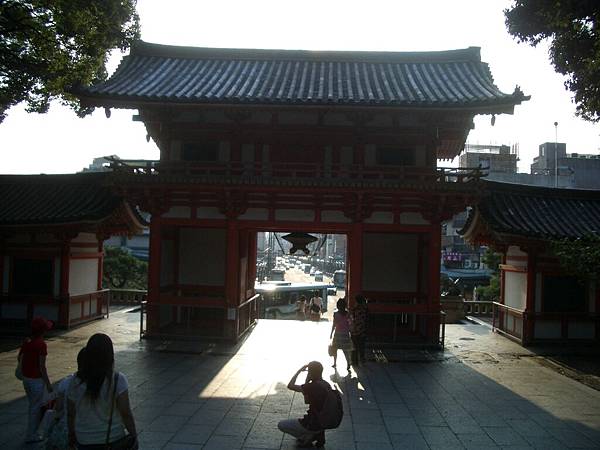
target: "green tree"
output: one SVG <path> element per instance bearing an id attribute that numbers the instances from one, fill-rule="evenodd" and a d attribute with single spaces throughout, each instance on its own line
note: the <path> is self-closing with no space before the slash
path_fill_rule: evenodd
<path id="1" fill-rule="evenodd" d="M 551 243 L 551 248 L 553 252 L 559 259 L 561 265 L 569 274 L 577 277 L 583 280 L 596 279 L 600 271 L 600 235 L 597 233 L 591 233 L 576 239 L 564 239 L 556 240 Z"/>
<path id="2" fill-rule="evenodd" d="M 92 84 L 106 79 L 107 74 L 105 66 L 109 51 L 116 48 L 126 50 L 139 36 L 139 19 L 135 9 L 137 0 L 0 0 L 0 123 L 4 118 L 9 107 L 26 101 L 28 112 L 46 113 L 51 100 L 56 98 L 76 110 L 80 116 L 90 111 L 81 107 L 76 99 L 69 91 L 79 86 Z"/>
<path id="3" fill-rule="evenodd" d="M 599 28 L 600 4 L 597 0 L 516 0 L 511 8 L 504 10 L 508 32 L 522 42 L 535 46 L 547 39 L 550 45 L 549 54 L 552 64 L 557 72 L 566 76 L 565 87 L 574 93 L 574 99 L 577 106 L 577 115 L 587 120 L 597 122 L 600 118 L 600 48 L 600 32 Z"/>
<path id="4" fill-rule="evenodd" d="M 105 288 L 126 289 L 147 289 L 147 280 L 148 264 L 132 256 L 128 251 L 118 247 L 105 247 L 105 253 L 103 269 L 103 285 Z"/>
<path id="5" fill-rule="evenodd" d="M 488 247 L 482 257 L 482 261 L 492 272 L 489 285 L 485 286 L 478 286 L 476 289 L 478 300 L 483 301 L 498 301 L 500 294 L 500 284 L 499 265 L 501 261 L 501 254 L 495 252 Z"/>

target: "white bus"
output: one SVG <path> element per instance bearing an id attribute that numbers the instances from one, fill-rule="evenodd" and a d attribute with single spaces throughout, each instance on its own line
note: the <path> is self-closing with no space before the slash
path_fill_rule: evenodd
<path id="1" fill-rule="evenodd" d="M 307 303 L 313 296 L 315 291 L 319 291 L 319 296 L 323 299 L 322 310 L 323 312 L 327 311 L 328 305 L 328 297 L 329 293 L 335 294 L 335 286 L 328 283 L 303 283 L 281 282 L 267 282 L 255 284 L 255 292 L 262 297 L 260 312 L 260 317 L 269 319 L 278 318 L 296 319 L 297 302 L 301 295 L 305 295 Z"/>

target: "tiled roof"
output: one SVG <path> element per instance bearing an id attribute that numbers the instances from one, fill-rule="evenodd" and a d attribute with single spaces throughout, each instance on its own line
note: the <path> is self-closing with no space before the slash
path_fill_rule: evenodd
<path id="1" fill-rule="evenodd" d="M 478 214 L 492 233 L 515 235 L 525 237 L 547 239 L 580 237 L 592 232 L 600 233 L 600 191 L 544 188 L 513 184 L 493 182 L 483 182 L 483 189 L 486 195 L 470 213 L 466 225 L 458 232 L 465 235 L 472 227 Z"/>
<path id="2" fill-rule="evenodd" d="M 6 175 L 0 176 L 0 226 L 55 224 L 70 224 L 97 222 L 109 217 L 121 203 L 122 199 L 114 194 L 103 182 L 108 174 L 104 173 L 86 173 L 84 174 L 54 175 Z"/>
<path id="3" fill-rule="evenodd" d="M 481 62 L 479 48 L 434 52 L 362 52 L 226 49 L 167 46 L 140 42 L 132 50 L 130 55 L 125 57 L 112 77 L 106 82 L 79 90 L 76 94 L 91 105 L 111 105 L 110 100 L 133 104 L 148 102 L 211 104 L 301 105 L 314 106 L 318 105 L 459 108 L 493 108 L 488 112 L 512 112 L 513 106 L 528 98 L 517 88 L 513 94 L 504 94 L 495 86 L 487 64 Z"/>

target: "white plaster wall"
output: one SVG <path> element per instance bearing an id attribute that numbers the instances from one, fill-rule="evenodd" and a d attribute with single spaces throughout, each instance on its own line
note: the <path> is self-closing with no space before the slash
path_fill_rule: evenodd
<path id="1" fill-rule="evenodd" d="M 527 258 L 527 254 L 520 250 L 519 246 L 509 246 L 507 250 L 506 257 L 506 263 L 518 267 L 523 268 L 527 267 L 527 260 L 523 258 Z M 516 257 L 517 259 L 512 259 Z"/>
<path id="2" fill-rule="evenodd" d="M 505 274 L 505 305 L 521 310 L 524 310 L 526 305 L 527 281 L 527 274 L 520 272 L 507 272 Z"/>
<path id="3" fill-rule="evenodd" d="M 161 243 L 161 256 L 160 261 L 161 265 L 160 286 L 165 286 L 172 285 L 175 280 L 175 275 L 174 270 L 175 266 L 174 261 L 174 240 L 163 240 Z"/>
<path id="4" fill-rule="evenodd" d="M 74 296 L 97 291 L 98 273 L 98 259 L 74 259 L 70 261 L 69 280 L 69 295 Z"/>
<path id="5" fill-rule="evenodd" d="M 396 291 L 413 292 L 417 290 L 418 268 L 418 239 L 416 234 L 374 233 L 365 233 L 363 240 L 363 286 L 364 290 L 385 291 Z"/>
<path id="6" fill-rule="evenodd" d="M 279 209 L 275 211 L 275 220 L 280 221 L 294 221 L 311 222 L 315 220 L 315 214 L 314 210 L 294 209 Z"/>
<path id="7" fill-rule="evenodd" d="M 171 218 L 190 218 L 191 214 L 191 208 L 186 206 L 175 206 L 170 208 L 167 212 L 162 215 L 162 217 Z"/>
<path id="8" fill-rule="evenodd" d="M 182 228 L 180 232 L 179 253 L 179 281 L 181 284 L 198 285 L 208 285 L 219 286 L 225 284 L 226 242 L 226 232 L 222 229 L 198 228 Z"/>

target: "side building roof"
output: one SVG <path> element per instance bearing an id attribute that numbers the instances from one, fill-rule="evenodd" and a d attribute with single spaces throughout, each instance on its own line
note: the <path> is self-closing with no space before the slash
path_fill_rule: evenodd
<path id="1" fill-rule="evenodd" d="M 482 185 L 483 197 L 480 202 L 471 209 L 465 225 L 459 232 L 469 241 L 494 243 L 509 243 L 511 239 L 520 238 L 539 240 L 546 240 L 566 238 L 578 238 L 590 233 L 600 233 L 600 191 L 546 188 L 506 183 L 483 181 Z"/>
<path id="2" fill-rule="evenodd" d="M 488 64 L 481 62 L 479 47 L 456 50 L 431 52 L 361 52 L 196 48 L 153 44 L 140 41 L 123 60 L 113 76 L 103 83 L 79 89 L 76 93 L 84 105 L 95 106 L 135 108 L 148 103 L 227 105 L 318 106 L 440 108 L 472 109 L 484 113 L 512 113 L 515 105 L 528 98 L 518 88 L 511 94 L 502 93 L 494 83 Z"/>
<path id="3" fill-rule="evenodd" d="M 139 233 L 145 224 L 144 219 L 120 197 L 113 191 L 107 182 L 110 173 L 82 173 L 80 174 L 54 175 L 0 175 L 0 229 L 29 227 L 27 228 L 66 226 L 95 231 L 100 227 L 116 233 Z"/>

